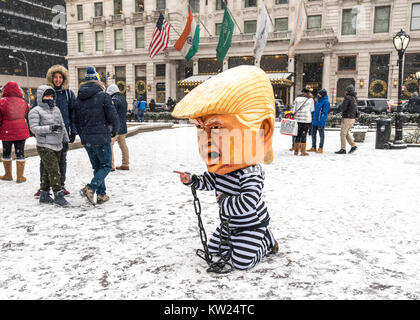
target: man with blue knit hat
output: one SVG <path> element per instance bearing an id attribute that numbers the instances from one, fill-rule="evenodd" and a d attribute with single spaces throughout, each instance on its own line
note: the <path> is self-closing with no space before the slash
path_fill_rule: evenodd
<path id="1" fill-rule="evenodd" d="M 101 204 L 109 200 L 109 196 L 106 193 L 105 179 L 112 168 L 111 137 L 115 137 L 120 128 L 120 123 L 118 115 L 110 96 L 105 91 L 104 84 L 100 81 L 100 77 L 93 67 L 89 66 L 86 71 L 85 81 L 80 87 L 77 100 L 75 104 L 75 124 L 82 143 L 87 152 L 94 171 L 94 176 L 90 183 L 81 190 L 81 194 L 87 198 L 92 205 Z M 97 198 L 96 203 L 94 197 L 96 192 Z"/>

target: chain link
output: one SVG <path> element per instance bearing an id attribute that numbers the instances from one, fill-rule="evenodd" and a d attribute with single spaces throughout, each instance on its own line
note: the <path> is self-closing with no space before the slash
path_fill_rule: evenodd
<path id="1" fill-rule="evenodd" d="M 194 199 L 194 207 L 198 220 L 198 225 L 200 234 L 200 238 L 204 249 L 197 249 L 196 254 L 201 258 L 206 261 L 209 266 L 206 272 L 212 272 L 220 274 L 230 273 L 233 269 L 233 265 L 229 262 L 231 258 L 232 251 L 230 231 L 229 227 L 230 217 L 224 221 L 222 220 L 221 207 L 219 210 L 219 215 L 222 222 L 220 227 L 219 238 L 220 239 L 219 246 L 219 253 L 220 257 L 218 261 L 214 262 L 212 260 L 212 256 L 209 252 L 207 241 L 207 236 L 202 222 L 201 215 L 201 205 L 196 192 L 196 190 L 192 185 L 191 189 Z M 223 254 L 222 246 L 226 246 L 229 248 L 227 253 Z M 227 232 L 226 233 L 226 238 L 223 237 L 223 231 Z"/>

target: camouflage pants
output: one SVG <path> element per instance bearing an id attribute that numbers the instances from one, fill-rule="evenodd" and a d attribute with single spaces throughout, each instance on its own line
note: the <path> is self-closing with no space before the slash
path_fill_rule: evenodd
<path id="1" fill-rule="evenodd" d="M 55 151 L 51 149 L 37 146 L 37 150 L 43 164 L 44 168 L 42 176 L 41 187 L 42 191 L 49 191 L 51 187 L 54 192 L 57 192 L 61 190 L 60 172 L 60 168 L 59 163 L 60 163 L 61 151 Z"/>

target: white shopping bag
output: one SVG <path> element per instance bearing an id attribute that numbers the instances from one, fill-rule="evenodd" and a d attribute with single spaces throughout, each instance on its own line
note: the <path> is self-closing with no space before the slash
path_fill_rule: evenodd
<path id="1" fill-rule="evenodd" d="M 293 136 L 297 136 L 298 130 L 298 124 L 296 120 L 294 120 L 294 114 L 293 116 L 287 115 L 286 117 L 281 120 L 281 122 L 280 133 L 286 135 Z"/>

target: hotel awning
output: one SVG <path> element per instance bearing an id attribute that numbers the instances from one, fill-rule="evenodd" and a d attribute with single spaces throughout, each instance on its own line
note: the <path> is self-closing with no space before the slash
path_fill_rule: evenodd
<path id="1" fill-rule="evenodd" d="M 214 75 L 194 75 L 192 76 L 180 81 L 178 81 L 178 86 L 181 87 L 195 87 L 207 80 L 211 78 Z"/>

